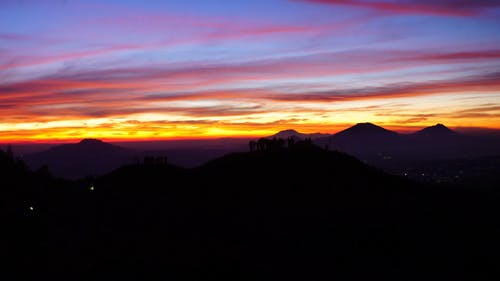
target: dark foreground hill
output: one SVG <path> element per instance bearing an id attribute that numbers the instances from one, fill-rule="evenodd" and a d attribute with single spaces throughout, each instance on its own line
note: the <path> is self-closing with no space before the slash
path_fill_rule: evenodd
<path id="1" fill-rule="evenodd" d="M 126 166 L 93 181 L 58 182 L 27 171 L 6 156 L 2 158 L 2 171 L 11 171 L 2 175 L 9 185 L 18 182 L 14 189 L 2 187 L 2 198 L 11 203 L 5 212 L 13 223 L 12 233 L 21 226 L 24 232 L 8 241 L 11 259 L 21 265 L 23 274 L 32 274 L 37 277 L 50 276 L 50 280 L 344 280 L 498 280 L 499 240 L 499 197 L 497 192 L 482 193 L 470 190 L 444 189 L 421 185 L 380 172 L 345 154 L 326 151 L 313 147 L 303 147 L 299 149 L 232 154 L 212 161 L 196 169 L 188 170 L 164 164 L 149 164 Z M 14 245 L 24 246 L 19 252 Z"/>

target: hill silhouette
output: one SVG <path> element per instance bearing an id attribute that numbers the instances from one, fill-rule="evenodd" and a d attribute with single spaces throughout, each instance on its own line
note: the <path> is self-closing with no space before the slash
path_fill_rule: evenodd
<path id="1" fill-rule="evenodd" d="M 24 154 L 24 159 L 31 168 L 36 170 L 46 165 L 52 174 L 59 177 L 71 179 L 78 179 L 90 176 L 100 176 L 124 165 L 143 161 L 146 157 L 168 157 L 168 162 L 188 168 L 198 166 L 208 161 L 221 156 L 230 152 L 243 151 L 247 150 L 247 144 L 248 140 L 244 139 L 188 140 L 165 142 L 113 143 L 109 143 L 96 139 L 84 139 L 77 143 L 57 145 L 39 152 Z"/>
<path id="2" fill-rule="evenodd" d="M 138 152 L 134 150 L 125 148 L 107 143 L 97 139 L 84 139 L 77 143 L 58 145 L 41 152 L 27 155 L 25 157 L 26 162 L 34 169 L 38 169 L 44 165 L 48 166 L 50 170 L 53 174 L 67 178 L 76 179 L 88 176 L 104 174 L 113 170 L 127 163 L 131 163 Z"/>
<path id="3" fill-rule="evenodd" d="M 25 167 L 8 157 L 0 158 L 3 171 L 22 170 L 21 174 L 8 174 L 8 185 L 18 183 L 15 189 L 1 189 L 12 193 L 9 218 L 29 232 L 11 238 L 9 249 L 16 251 L 18 246 L 30 253 L 30 259 L 21 259 L 25 252 L 17 251 L 17 262 L 23 265 L 24 272 L 37 272 L 38 279 L 46 273 L 53 280 L 66 280 L 70 277 L 79 280 L 128 280 L 165 278 L 179 280 L 358 280 L 362 279 L 405 280 L 494 280 L 498 273 L 495 261 L 499 258 L 498 228 L 499 198 L 497 192 L 487 193 L 464 189 L 449 189 L 427 186 L 381 172 L 344 153 L 324 150 L 314 146 L 295 146 L 289 149 L 230 154 L 207 163 L 195 169 L 185 169 L 163 163 L 144 163 L 125 166 L 99 178 L 72 182 L 55 180 L 27 171 Z M 26 268 L 37 268 L 43 271 L 30 271 Z M 50 235 L 30 235 L 43 232 Z M 28 211 L 36 204 L 36 211 Z"/>

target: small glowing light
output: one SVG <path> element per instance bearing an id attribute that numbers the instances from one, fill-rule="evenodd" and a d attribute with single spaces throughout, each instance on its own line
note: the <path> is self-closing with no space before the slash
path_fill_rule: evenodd
<path id="1" fill-rule="evenodd" d="M 34 211 L 34 207 L 32 206 L 30 206 L 29 209 L 30 211 Z"/>
<path id="2" fill-rule="evenodd" d="M 95 189 L 93 185 L 92 186 L 91 185 L 89 189 L 91 190 L 89 191 L 94 191 L 94 189 Z"/>

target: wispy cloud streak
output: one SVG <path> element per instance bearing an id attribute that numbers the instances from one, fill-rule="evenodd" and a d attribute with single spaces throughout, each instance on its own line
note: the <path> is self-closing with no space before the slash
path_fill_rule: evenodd
<path id="1" fill-rule="evenodd" d="M 428 15 L 451 16 L 476 16 L 485 10 L 500 7 L 500 2 L 493 0 L 463 1 L 449 0 L 423 1 L 419 0 L 399 1 L 389 1 L 351 0 L 301 0 L 299 1 L 314 3 L 332 5 L 347 6 L 370 9 L 392 14 L 415 14 Z"/>

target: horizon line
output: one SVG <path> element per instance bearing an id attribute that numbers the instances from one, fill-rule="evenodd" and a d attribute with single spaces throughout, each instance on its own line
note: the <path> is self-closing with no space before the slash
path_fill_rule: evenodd
<path id="1" fill-rule="evenodd" d="M 404 126 L 392 125 L 388 126 L 378 125 L 372 122 L 359 122 L 332 132 L 312 131 L 311 132 L 303 131 L 291 127 L 284 129 L 275 129 L 271 133 L 264 135 L 259 134 L 253 135 L 239 135 L 187 136 L 165 137 L 153 138 L 155 137 L 137 138 L 120 138 L 92 136 L 88 136 L 76 138 L 51 138 L 8 140 L 0 140 L 0 145 L 25 144 L 23 145 L 50 144 L 55 144 L 74 143 L 86 139 L 97 139 L 105 142 L 114 143 L 154 142 L 183 141 L 205 141 L 227 139 L 250 139 L 268 137 L 283 131 L 293 130 L 301 134 L 320 134 L 333 135 L 342 131 L 350 128 L 358 124 L 370 123 L 377 126 L 403 135 L 415 133 L 425 128 L 431 127 L 440 124 L 444 125 L 448 128 L 461 133 L 474 135 L 475 134 L 481 135 L 491 133 L 500 133 L 500 128 L 484 127 L 448 126 L 442 123 L 434 123 L 433 125 L 421 126 Z"/>

